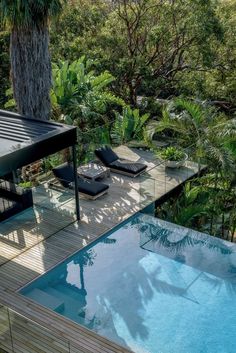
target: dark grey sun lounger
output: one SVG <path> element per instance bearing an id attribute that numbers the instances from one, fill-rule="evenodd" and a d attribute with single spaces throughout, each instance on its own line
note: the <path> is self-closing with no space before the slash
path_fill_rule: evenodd
<path id="1" fill-rule="evenodd" d="M 105 146 L 95 150 L 95 154 L 100 161 L 107 167 L 108 167 L 114 172 L 126 175 L 133 177 L 135 177 L 139 175 L 146 170 L 147 166 L 144 164 L 123 159 L 119 158 L 117 154 L 109 147 Z"/>
<path id="2" fill-rule="evenodd" d="M 78 191 L 86 197 L 94 200 L 101 196 L 107 192 L 109 188 L 109 186 L 103 183 L 95 181 L 91 181 L 86 179 L 84 179 L 78 176 Z M 74 180 L 73 167 L 66 163 L 52 169 L 53 173 L 53 174 L 63 187 L 73 189 L 74 187 Z"/>

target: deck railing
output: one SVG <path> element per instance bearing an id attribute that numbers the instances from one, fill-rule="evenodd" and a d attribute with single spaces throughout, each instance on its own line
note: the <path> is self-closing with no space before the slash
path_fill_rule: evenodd
<path id="1" fill-rule="evenodd" d="M 123 146 L 123 153 L 122 157 L 127 159 L 131 158 L 134 162 L 146 163 L 146 155 L 151 152 L 151 159 L 148 164 L 147 171 L 137 178 L 129 178 L 124 182 L 129 184 L 134 193 L 137 191 L 136 200 L 140 209 L 150 204 L 158 199 L 162 202 L 162 197 L 168 197 L 168 193 L 177 185 L 182 185 L 182 180 L 186 182 L 193 174 L 192 166 L 194 161 L 194 167 L 196 170 L 196 164 L 201 162 L 196 160 L 195 146 L 193 145 L 187 147 L 179 146 L 188 156 L 186 163 L 184 168 L 177 169 L 165 168 L 165 162 L 158 157 L 157 151 L 166 146 L 178 146 L 174 139 L 170 139 L 165 143 L 163 136 L 157 137 L 151 144 L 146 138 L 140 139 L 140 136 L 133 139 L 132 134 L 129 135 L 121 129 L 120 135 L 118 130 L 114 128 L 116 122 L 110 122 L 101 126 L 93 128 L 88 131 L 78 131 L 78 144 L 77 148 L 78 164 L 80 166 L 92 161 L 98 162 L 94 153 L 95 149 L 104 145 L 109 145 L 113 149 L 119 147 L 117 151 L 118 156 Z M 68 157 L 66 150 L 64 153 L 57 154 L 46 159 L 44 163 L 47 169 L 42 171 L 51 177 L 50 170 L 55 166 L 63 163 L 63 158 Z M 48 202 L 52 185 L 49 185 L 47 196 L 45 192 L 45 202 L 51 207 Z M 73 197 L 72 192 L 64 188 L 63 192 L 69 196 Z M 119 183 L 119 178 L 118 174 L 113 174 L 117 182 L 117 188 Z M 132 127 L 133 122 L 126 122 L 126 128 Z M 46 184 L 40 185 L 36 190 L 43 190 Z M 105 178 L 104 183 L 110 182 Z M 37 202 L 34 197 L 34 204 L 37 204 Z M 122 184 L 119 187 L 126 186 Z"/>
<path id="2" fill-rule="evenodd" d="M 83 343 L 80 344 L 63 337 L 63 327 L 59 327 L 56 334 L 50 328 L 50 322 L 47 327 L 43 326 L 27 317 L 22 315 L 11 309 L 1 304 L 0 305 L 0 353 L 73 353 L 85 353 L 88 351 L 83 348 Z"/>
<path id="3" fill-rule="evenodd" d="M 47 327 L 43 326 L 39 323 L 11 309 L 0 302 L 0 353 L 76 353 L 87 353 L 89 352 L 94 353 L 94 346 L 86 343 L 83 338 L 79 337 L 69 339 L 65 337 L 66 334 L 63 329 L 63 325 L 59 326 L 55 329 L 50 328 L 50 323 L 49 321 Z M 117 352 L 124 353 L 131 353 L 130 349 L 123 348 L 114 344 L 116 346 Z M 115 351 L 113 345 L 111 342 L 111 352 Z M 108 346 L 104 345 L 106 353 L 108 351 Z M 89 336 L 87 334 L 87 342 Z M 41 315 L 39 311 L 39 317 Z"/>
<path id="4" fill-rule="evenodd" d="M 0 352 L 15 353 L 26 352 L 35 353 L 39 352 L 52 353 L 70 353 L 70 342 L 66 339 L 59 335 L 57 335 L 47 328 L 42 326 L 26 317 L 0 304 Z"/>
<path id="5" fill-rule="evenodd" d="M 151 142 L 145 133 L 141 139 L 140 134 L 136 135 L 135 132 L 129 134 L 129 127 L 133 127 L 134 121 L 126 121 L 126 127 L 121 128 L 120 131 L 117 127 L 117 122 L 110 122 L 101 126 L 91 129 L 88 131 L 78 132 L 78 156 L 79 164 L 83 164 L 92 161 L 96 160 L 94 150 L 104 145 L 109 145 L 113 149 L 122 146 L 127 147 L 128 154 L 126 155 L 124 148 L 124 155 L 120 157 L 129 159 L 129 151 L 133 151 L 134 158 L 133 161 L 138 162 L 145 162 L 141 156 L 145 156 L 145 150 L 152 152 L 152 159 L 150 164 L 148 165 L 147 172 L 142 175 L 137 179 L 140 181 L 140 188 L 142 189 L 143 182 L 147 183 L 149 179 L 150 189 L 150 193 L 153 193 L 158 186 L 160 181 L 167 193 L 172 179 L 178 175 L 178 169 L 165 168 L 166 162 L 159 157 L 158 154 L 163 148 L 170 146 L 175 146 L 183 151 L 187 156 L 187 160 L 184 164 L 185 168 L 179 169 L 179 173 L 185 181 L 193 175 L 192 170 L 193 162 L 196 169 L 196 164 L 198 164 L 199 173 L 204 162 L 204 161 L 198 158 L 196 152 L 196 146 L 193 144 L 188 146 L 184 145 L 180 145 L 176 139 L 172 138 L 165 139 L 162 135 L 157 136 Z M 135 158 L 135 150 L 137 153 L 137 158 Z"/>
<path id="6" fill-rule="evenodd" d="M 120 146 L 126 146 L 128 150 L 136 149 L 136 151 L 141 151 L 149 150 L 153 153 L 151 162 L 147 169 L 147 173 L 139 177 L 141 190 L 144 182 L 147 184 L 149 178 L 150 189 L 151 194 L 157 186 L 158 188 L 158 179 L 162 186 L 164 191 L 168 191 L 169 185 L 171 181 L 177 173 L 169 168 L 165 170 L 165 162 L 158 157 L 157 151 L 159 151 L 163 148 L 169 146 L 176 146 L 181 148 L 188 156 L 188 160 L 185 164 L 185 168 L 181 168 L 181 175 L 187 179 L 192 175 L 191 165 L 191 161 L 198 163 L 203 162 L 196 159 L 196 149 L 194 145 L 186 147 L 185 145 L 179 146 L 176 139 L 163 137 L 161 134 L 151 141 L 146 132 L 142 133 L 139 128 L 135 128 L 135 122 L 132 120 L 127 120 L 124 122 L 120 122 L 120 126 L 116 121 L 107 122 L 100 126 L 84 131 L 78 129 L 78 140 L 77 153 L 78 165 L 82 165 L 92 161 L 96 160 L 94 152 L 95 149 L 104 145 L 109 145 L 114 149 Z M 64 151 L 56 154 L 44 159 L 44 160 L 40 165 L 40 171 L 36 177 L 41 182 L 51 178 L 52 174 L 50 174 L 53 167 L 63 163 L 66 159 L 70 159 L 68 151 Z M 139 158 L 139 153 L 137 153 L 137 157 L 136 162 L 142 162 L 142 158 Z M 73 192 L 66 191 L 64 188 L 64 193 L 71 194 Z M 121 156 L 125 157 L 129 158 L 129 156 Z M 50 192 L 48 194 L 50 197 Z"/>

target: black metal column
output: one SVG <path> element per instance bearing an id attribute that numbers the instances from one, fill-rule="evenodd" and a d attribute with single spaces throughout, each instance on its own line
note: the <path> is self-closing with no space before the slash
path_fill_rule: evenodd
<path id="1" fill-rule="evenodd" d="M 76 145 L 73 145 L 72 148 L 73 163 L 74 179 L 75 196 L 76 208 L 76 213 L 77 219 L 79 222 L 80 218 L 80 209 L 79 200 L 78 183 L 77 166 L 76 148 Z"/>

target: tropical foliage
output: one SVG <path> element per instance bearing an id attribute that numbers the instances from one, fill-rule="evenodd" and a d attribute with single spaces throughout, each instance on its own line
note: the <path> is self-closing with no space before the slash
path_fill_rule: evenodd
<path id="1" fill-rule="evenodd" d="M 236 189 L 231 187 L 227 182 L 219 184 L 215 187 L 215 177 L 212 173 L 188 183 L 179 197 L 173 198 L 158 209 L 158 216 L 175 223 L 199 230 L 229 240 L 233 241 L 236 230 L 235 213 Z"/>
<path id="2" fill-rule="evenodd" d="M 92 61 L 86 60 L 84 56 L 79 59 L 71 63 L 67 61 L 57 64 L 53 64 L 53 88 L 51 92 L 51 99 L 54 119 L 61 119 L 68 123 L 72 123 L 81 128 L 89 128 L 93 127 L 95 123 L 101 123 L 112 117 L 112 110 L 125 104 L 123 100 L 117 97 L 108 90 L 108 88 L 115 79 L 109 72 L 105 71 L 98 75 L 96 75 L 92 69 Z"/>
<path id="3" fill-rule="evenodd" d="M 185 153 L 183 151 L 176 147 L 168 147 L 165 149 L 161 150 L 159 154 L 157 155 L 160 155 L 161 159 L 165 160 L 174 161 L 180 161 L 185 157 Z"/>
<path id="4" fill-rule="evenodd" d="M 138 109 L 134 109 L 132 110 L 129 106 L 125 106 L 123 109 L 121 114 L 117 112 L 115 114 L 115 122 L 112 131 L 112 137 L 114 142 L 118 144 L 122 144 L 132 140 L 144 140 L 144 128 L 150 116 L 148 113 L 141 115 Z"/>
<path id="5" fill-rule="evenodd" d="M 236 122 L 234 118 L 230 119 L 205 102 L 201 103 L 181 99 L 177 99 L 168 103 L 163 110 L 162 115 L 159 120 L 152 120 L 147 128 L 147 134 L 151 142 L 153 138 L 164 137 L 169 138 L 180 146 L 184 147 L 188 146 L 187 150 L 192 158 L 199 161 L 199 166 L 205 164 L 209 172 L 186 185 L 182 193 L 169 201 L 157 211 L 159 216 L 176 223 L 203 231 L 213 235 L 223 237 L 224 239 L 233 240 L 236 231 L 235 224 L 235 196 L 236 190 L 235 186 L 236 158 L 235 148 L 236 134 Z M 169 147 L 164 150 L 162 158 L 167 158 L 171 153 L 176 151 L 174 147 Z M 151 145 L 153 148 L 153 141 Z"/>
<path id="6" fill-rule="evenodd" d="M 210 99 L 218 106 L 231 113 L 235 111 L 234 98 L 236 94 L 235 78 L 235 43 L 236 19 L 234 15 L 236 10 L 235 0 L 219 1 L 210 0 L 204 1 L 188 0 L 184 1 L 178 0 L 140 0 L 135 2 L 131 0 L 108 1 L 98 0 L 74 0 L 65 2 L 60 18 L 50 24 L 50 48 L 53 62 L 77 60 L 80 56 L 85 55 L 94 61 L 94 66 L 98 73 L 108 70 L 117 79 L 113 84 L 113 91 L 128 101 L 134 101 L 138 94 L 161 97 L 177 96 L 181 94 L 195 96 L 201 99 Z M 60 8 L 54 5 L 60 1 L 40 1 L 44 5 L 49 7 L 45 10 L 46 15 L 55 14 Z M 1 17 L 7 12 L 2 10 L 3 6 L 10 6 L 7 1 L 1 1 Z M 9 67 L 4 73 L 4 80 L 9 81 Z M 26 5 L 39 3 L 39 0 L 34 2 L 24 1 Z M 4 46 L 4 55 L 8 58 L 8 48 Z M 4 65 L 4 60 L 0 65 Z"/>
<path id="7" fill-rule="evenodd" d="M 231 150 L 229 147 L 230 142 L 235 141 L 236 137 L 236 119 L 228 119 L 227 117 L 208 106 L 182 99 L 175 99 L 167 108 L 163 110 L 162 116 L 160 120 L 151 122 L 147 129 L 147 134 L 151 139 L 155 133 L 167 132 L 172 132 L 179 143 L 185 146 L 193 145 L 195 157 L 200 161 L 207 163 L 208 166 L 212 166 L 216 170 L 223 169 L 228 172 L 229 170 L 233 171 L 235 167 L 233 155 Z"/>

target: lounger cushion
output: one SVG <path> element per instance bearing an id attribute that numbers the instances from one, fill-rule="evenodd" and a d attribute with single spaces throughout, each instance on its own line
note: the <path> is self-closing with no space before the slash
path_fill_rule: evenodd
<path id="1" fill-rule="evenodd" d="M 123 160 L 117 160 L 110 164 L 110 168 L 118 170 L 135 175 L 140 173 L 146 169 L 147 167 L 147 166 L 141 163 L 139 163 Z"/>
<path id="2" fill-rule="evenodd" d="M 83 179 L 79 177 L 78 180 L 78 186 L 79 192 L 89 195 L 93 197 L 98 195 L 98 194 L 102 193 L 108 189 L 110 187 L 104 183 Z"/>
<path id="3" fill-rule="evenodd" d="M 79 192 L 92 196 L 95 196 L 105 191 L 109 188 L 109 186 L 105 184 L 99 182 L 87 180 L 80 177 L 78 177 L 78 188 Z M 65 163 L 65 164 L 59 166 L 55 168 L 53 168 L 53 172 L 56 177 L 64 187 L 69 188 L 73 188 L 74 186 L 74 178 L 73 169 L 69 164 Z"/>
<path id="4" fill-rule="evenodd" d="M 63 186 L 67 188 L 71 186 L 70 185 L 74 180 L 74 176 L 72 167 L 69 164 L 65 163 L 61 165 L 52 169 L 53 173 Z"/>
<path id="5" fill-rule="evenodd" d="M 115 152 L 109 147 L 107 146 L 105 146 L 95 150 L 95 155 L 107 166 L 108 166 L 113 162 L 119 159 L 119 158 Z"/>

